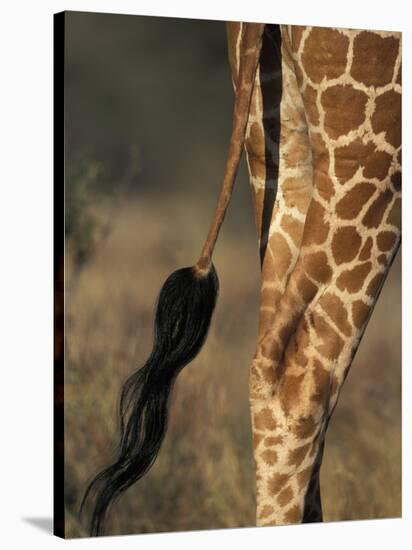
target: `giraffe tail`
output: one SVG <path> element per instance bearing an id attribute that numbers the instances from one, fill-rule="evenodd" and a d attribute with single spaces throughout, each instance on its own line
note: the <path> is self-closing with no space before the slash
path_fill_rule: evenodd
<path id="1" fill-rule="evenodd" d="M 167 278 L 160 292 L 156 310 L 153 349 L 144 366 L 130 376 L 123 386 L 120 402 L 120 439 L 115 460 L 92 480 L 85 492 L 80 509 L 80 514 L 89 496 L 94 495 L 94 501 L 90 530 L 92 536 L 100 534 L 110 505 L 116 498 L 145 474 L 154 463 L 165 435 L 167 426 L 169 396 L 177 376 L 184 366 L 191 362 L 200 350 L 206 338 L 217 298 L 219 285 L 217 275 L 211 259 L 216 240 L 230 199 L 238 166 L 242 152 L 254 80 L 260 52 L 261 36 L 264 26 L 260 24 L 242 24 L 241 53 L 237 91 L 235 97 L 234 120 L 225 172 L 215 215 L 199 260 L 195 266 L 179 269 Z"/>
<path id="2" fill-rule="evenodd" d="M 153 349 L 144 366 L 131 375 L 123 386 L 120 402 L 120 440 L 115 461 L 96 476 L 89 485 L 83 498 L 81 509 L 91 493 L 96 494 L 90 530 L 92 536 L 99 535 L 109 506 L 119 495 L 143 476 L 154 463 L 166 432 L 169 395 L 178 374 L 199 352 L 207 335 L 218 293 L 218 279 L 213 265 L 206 276 L 198 277 L 190 267 L 179 269 L 169 276 L 163 286 L 159 295 L 155 317 Z"/>

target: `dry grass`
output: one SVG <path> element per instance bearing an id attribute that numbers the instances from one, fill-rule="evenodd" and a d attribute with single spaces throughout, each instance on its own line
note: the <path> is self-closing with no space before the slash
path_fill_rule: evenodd
<path id="1" fill-rule="evenodd" d="M 254 231 L 244 232 L 237 241 L 230 219 L 219 242 L 215 261 L 221 281 L 221 293 L 210 335 L 201 354 L 181 375 L 174 392 L 168 433 L 158 460 L 148 475 L 126 493 L 113 507 L 108 527 L 109 534 L 154 532 L 249 526 L 254 525 L 254 478 L 247 393 L 248 365 L 254 351 L 257 326 L 259 274 Z M 130 372 L 145 359 L 150 349 L 153 303 L 163 281 L 170 272 L 195 260 L 210 218 L 210 205 L 198 203 L 191 205 L 177 197 L 164 197 L 159 204 L 148 198 L 126 204 L 105 246 L 83 270 L 68 304 L 66 374 L 66 535 L 71 538 L 88 535 L 76 515 L 80 500 L 88 480 L 109 461 L 116 430 L 116 406 L 121 385 Z M 323 497 L 326 520 L 400 516 L 400 262 L 398 258 L 389 277 L 344 389 L 328 433 L 322 477 Z"/>

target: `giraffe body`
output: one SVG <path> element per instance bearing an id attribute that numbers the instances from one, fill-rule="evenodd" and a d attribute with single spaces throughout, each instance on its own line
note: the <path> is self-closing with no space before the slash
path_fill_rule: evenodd
<path id="1" fill-rule="evenodd" d="M 260 320 L 257 346 L 250 372 L 250 401 L 256 471 L 257 525 L 269 525 L 322 520 L 319 479 L 326 430 L 340 391 L 386 275 L 400 242 L 401 104 L 401 43 L 399 33 L 266 25 L 260 61 L 256 76 L 245 143 L 262 261 Z M 232 23 L 228 25 L 229 56 L 235 89 L 239 62 L 238 38 L 244 24 Z"/>

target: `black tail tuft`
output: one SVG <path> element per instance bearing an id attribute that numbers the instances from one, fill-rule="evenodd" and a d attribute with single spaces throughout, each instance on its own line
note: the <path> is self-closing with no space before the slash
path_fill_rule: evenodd
<path id="1" fill-rule="evenodd" d="M 95 501 L 90 530 L 92 536 L 100 535 L 108 507 L 117 497 L 145 474 L 154 463 L 166 432 L 169 395 L 178 374 L 199 352 L 206 338 L 217 297 L 219 284 L 216 272 L 212 264 L 209 271 L 205 276 L 200 276 L 191 267 L 179 269 L 169 276 L 161 289 L 157 305 L 155 320 L 153 349 L 146 363 L 127 380 L 123 387 L 120 402 L 120 440 L 115 461 L 95 477 L 88 487 L 83 498 L 81 509 L 91 493 L 95 494 Z"/>

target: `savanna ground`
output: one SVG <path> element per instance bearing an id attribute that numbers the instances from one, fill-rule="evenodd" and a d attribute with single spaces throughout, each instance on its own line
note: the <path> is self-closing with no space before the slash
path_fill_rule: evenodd
<path id="1" fill-rule="evenodd" d="M 79 503 L 88 482 L 110 459 L 116 436 L 118 396 L 123 382 L 132 371 L 144 362 L 151 348 L 153 308 L 159 290 L 166 276 L 177 268 L 195 262 L 210 222 L 223 168 L 230 125 L 231 89 L 221 23 L 72 13 L 68 19 L 67 76 L 66 284 L 65 467 L 66 537 L 87 536 L 86 521 L 78 518 Z M 222 231 L 214 259 L 220 279 L 220 297 L 207 341 L 200 355 L 179 376 L 172 398 L 169 429 L 158 459 L 148 474 L 117 501 L 109 516 L 107 534 L 137 533 L 250 526 L 254 524 L 254 475 L 248 402 L 248 369 L 254 350 L 258 323 L 259 263 L 251 202 L 243 163 L 235 194 Z M 397 255 L 344 387 L 328 431 L 321 480 L 325 521 L 394 517 L 401 515 L 401 377 L 400 254 Z M 167 52 L 157 40 L 167 29 L 168 37 Z M 176 57 L 182 61 L 176 78 Z M 162 86 L 166 75 L 169 87 Z"/>

